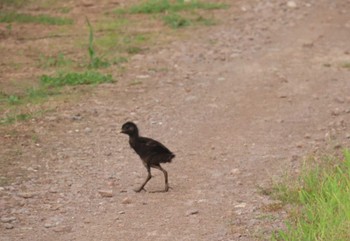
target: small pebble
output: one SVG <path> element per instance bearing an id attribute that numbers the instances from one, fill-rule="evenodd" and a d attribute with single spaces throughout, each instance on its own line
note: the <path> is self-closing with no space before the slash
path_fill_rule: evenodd
<path id="1" fill-rule="evenodd" d="M 44 226 L 46 228 L 50 228 L 56 226 L 54 224 L 50 223 L 45 223 Z"/>
<path id="2" fill-rule="evenodd" d="M 334 144 L 334 149 L 338 149 L 342 148 L 342 145 L 340 144 L 336 144 L 335 146 Z"/>
<path id="3" fill-rule="evenodd" d="M 335 109 L 330 113 L 334 116 L 336 116 L 340 115 L 341 112 L 339 108 L 337 108 Z"/>
<path id="4" fill-rule="evenodd" d="M 27 198 L 33 198 L 35 195 L 35 193 L 29 192 L 21 192 L 17 194 L 19 196 L 23 198 L 29 199 Z"/>
<path id="5" fill-rule="evenodd" d="M 71 226 L 58 226 L 60 227 L 56 227 L 52 230 L 55 232 L 61 233 L 62 232 L 69 232 L 73 229 L 72 228 Z"/>
<path id="6" fill-rule="evenodd" d="M 72 116 L 72 120 L 76 121 L 77 120 L 81 120 L 82 118 L 80 114 L 79 114 Z"/>
<path id="7" fill-rule="evenodd" d="M 296 8 L 297 6 L 296 2 L 294 1 L 288 1 L 287 4 L 288 7 L 291 8 Z"/>
<path id="8" fill-rule="evenodd" d="M 245 208 L 247 204 L 243 202 L 243 203 L 238 204 L 233 207 L 237 208 Z"/>
<path id="9" fill-rule="evenodd" d="M 16 217 L 2 217 L 1 220 L 1 222 L 5 223 L 9 223 L 15 221 L 16 219 Z"/>
<path id="10" fill-rule="evenodd" d="M 230 171 L 231 175 L 235 175 L 240 174 L 240 170 L 237 168 L 235 168 Z"/>
<path id="11" fill-rule="evenodd" d="M 200 212 L 196 209 L 192 209 L 194 210 L 190 210 L 186 212 L 186 216 L 194 215 L 199 213 Z"/>
<path id="12" fill-rule="evenodd" d="M 287 98 L 288 97 L 287 94 L 279 94 L 278 97 L 281 98 Z"/>
<path id="13" fill-rule="evenodd" d="M 57 193 L 59 192 L 55 189 L 51 187 L 48 191 L 50 193 Z"/>
<path id="14" fill-rule="evenodd" d="M 58 118 L 54 116 L 49 116 L 45 118 L 46 120 L 51 121 L 56 121 Z"/>
<path id="15" fill-rule="evenodd" d="M 92 132 L 92 129 L 88 127 L 87 126 L 84 130 L 85 133 L 89 133 Z"/>
<path id="16" fill-rule="evenodd" d="M 5 223 L 4 225 L 5 229 L 12 229 L 15 227 L 10 223 Z"/>
<path id="17" fill-rule="evenodd" d="M 113 191 L 111 190 L 100 190 L 98 191 L 101 196 L 104 197 L 113 197 Z"/>
<path id="18" fill-rule="evenodd" d="M 82 1 L 82 6 L 86 7 L 90 7 L 94 6 L 94 1 L 87 0 L 83 0 L 85 1 Z"/>
<path id="19" fill-rule="evenodd" d="M 303 147 L 303 143 L 300 142 L 296 144 L 297 149 L 298 148 L 302 148 Z"/>
<path id="20" fill-rule="evenodd" d="M 333 100 L 336 100 L 334 101 L 341 104 L 345 102 L 345 99 L 341 97 L 337 97 Z"/>
<path id="21" fill-rule="evenodd" d="M 130 204 L 131 203 L 131 199 L 127 197 L 122 200 L 122 204 Z"/>
<path id="22" fill-rule="evenodd" d="M 137 76 L 136 77 L 136 78 L 141 79 L 147 79 L 151 77 L 148 75 L 139 75 Z"/>

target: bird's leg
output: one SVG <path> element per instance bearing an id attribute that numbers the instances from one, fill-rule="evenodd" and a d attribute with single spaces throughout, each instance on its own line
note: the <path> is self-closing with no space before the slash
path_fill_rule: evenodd
<path id="1" fill-rule="evenodd" d="M 142 185 L 137 189 L 136 188 L 135 192 L 140 192 L 141 190 L 145 190 L 144 187 L 147 183 L 152 177 L 151 174 L 150 167 L 146 167 L 148 172 L 148 175 L 146 179 Z"/>
<path id="2" fill-rule="evenodd" d="M 165 187 L 164 192 L 167 192 L 169 190 L 168 179 L 168 174 L 166 170 L 164 169 L 159 165 L 155 166 L 151 166 L 163 172 L 165 180 Z"/>

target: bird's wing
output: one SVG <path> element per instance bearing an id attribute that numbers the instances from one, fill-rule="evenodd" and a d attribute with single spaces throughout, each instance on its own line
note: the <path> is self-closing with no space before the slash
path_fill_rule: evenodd
<path id="1" fill-rule="evenodd" d="M 139 139 L 140 143 L 141 143 L 151 150 L 152 152 L 163 153 L 171 153 L 171 151 L 162 144 L 159 142 L 149 138 L 144 137 L 140 137 Z"/>

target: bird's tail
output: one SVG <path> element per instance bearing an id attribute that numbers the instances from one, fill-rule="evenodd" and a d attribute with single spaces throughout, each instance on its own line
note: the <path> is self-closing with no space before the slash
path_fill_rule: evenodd
<path id="1" fill-rule="evenodd" d="M 172 153 L 172 155 L 171 153 L 167 161 L 167 162 L 171 162 L 174 157 L 175 159 L 175 154 Z"/>

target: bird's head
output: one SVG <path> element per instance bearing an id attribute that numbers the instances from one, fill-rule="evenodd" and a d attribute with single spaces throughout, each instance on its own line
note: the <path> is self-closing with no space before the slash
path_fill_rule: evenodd
<path id="1" fill-rule="evenodd" d="M 138 129 L 136 125 L 132 122 L 127 122 L 123 124 L 121 131 L 121 133 L 126 134 L 130 136 L 134 136 L 136 135 L 137 137 L 138 133 Z"/>

